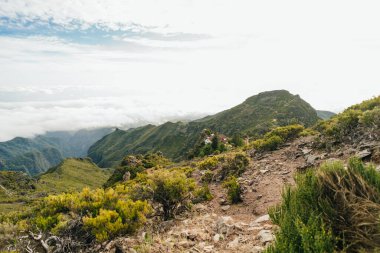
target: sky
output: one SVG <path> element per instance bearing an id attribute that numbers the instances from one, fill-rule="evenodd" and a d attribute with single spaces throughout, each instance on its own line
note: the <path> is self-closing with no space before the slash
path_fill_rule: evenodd
<path id="1" fill-rule="evenodd" d="M 380 94 L 380 1 L 321 1 L 186 0 L 0 0 L 0 141 L 5 141 L 18 136 L 29 137 L 49 131 L 106 126 L 117 126 L 126 127 L 140 125 L 147 122 L 162 123 L 167 120 L 192 119 L 227 109 L 262 91 L 284 89 L 299 95 L 317 109 L 339 112 L 348 106 Z"/>

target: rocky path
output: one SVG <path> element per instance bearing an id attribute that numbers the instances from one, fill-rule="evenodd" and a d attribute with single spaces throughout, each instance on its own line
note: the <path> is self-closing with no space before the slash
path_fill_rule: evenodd
<path id="1" fill-rule="evenodd" d="M 253 154 L 249 168 L 238 179 L 243 189 L 243 203 L 232 205 L 228 204 L 225 190 L 220 183 L 210 183 L 210 189 L 214 197 L 212 201 L 195 205 L 190 213 L 184 218 L 161 223 L 161 231 L 148 237 L 144 231 L 134 238 L 124 238 L 114 241 L 106 246 L 105 252 L 185 252 L 189 253 L 218 252 L 222 253 L 226 252 L 253 253 L 261 252 L 274 240 L 273 231 L 277 228 L 269 221 L 268 208 L 281 202 L 281 195 L 284 185 L 294 185 L 294 175 L 297 170 L 303 170 L 308 167 L 318 166 L 322 162 L 339 158 L 344 160 L 355 154 L 366 154 L 360 146 L 346 147 L 341 150 L 336 150 L 327 154 L 322 151 L 312 150 L 312 137 L 302 137 L 280 149 L 261 156 Z M 131 247 L 136 245 L 141 245 L 136 250 Z"/>

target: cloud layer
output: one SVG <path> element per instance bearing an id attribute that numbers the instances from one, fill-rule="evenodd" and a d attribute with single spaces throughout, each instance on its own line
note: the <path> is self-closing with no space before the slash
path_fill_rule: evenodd
<path id="1" fill-rule="evenodd" d="M 320 1 L 313 3 L 305 1 L 203 0 L 119 0 L 77 0 L 67 1 L 49 0 L 0 0 L 0 123 L 0 141 L 17 136 L 29 136 L 48 130 L 59 130 L 108 125 L 132 124 L 138 122 L 159 122 L 169 118 L 213 113 L 228 108 L 261 91 L 276 89 L 287 89 L 293 93 L 299 94 L 316 108 L 337 111 L 380 93 L 380 31 L 377 26 L 380 22 L 378 1 L 366 1 L 359 4 L 355 1 Z"/>

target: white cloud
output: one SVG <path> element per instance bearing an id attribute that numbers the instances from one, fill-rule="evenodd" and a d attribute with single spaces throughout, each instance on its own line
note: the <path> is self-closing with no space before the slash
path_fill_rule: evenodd
<path id="1" fill-rule="evenodd" d="M 116 125 L 126 122 L 145 120 L 158 121 L 162 118 L 197 113 L 210 113 L 228 108 L 261 91 L 275 89 L 286 89 L 298 94 L 318 109 L 340 110 L 349 105 L 380 94 L 380 31 L 378 27 L 380 20 L 378 1 L 319 1 L 314 3 L 309 1 L 199 0 L 140 0 L 136 1 L 76 0 L 69 1 L 15 0 L 10 1 L 0 0 L 0 17 L 7 17 L 22 27 L 29 22 L 52 22 L 69 30 L 79 25 L 83 28 L 97 26 L 105 30 L 129 30 L 133 33 L 109 34 L 109 41 L 100 40 L 90 44 L 74 42 L 58 35 L 34 34 L 27 36 L 0 35 L 0 122 L 8 122 L 0 125 L 0 140 L 17 135 L 29 135 L 52 129 L 71 127 L 75 128 L 105 124 Z M 2 25 L 11 25 L 3 20 Z"/>

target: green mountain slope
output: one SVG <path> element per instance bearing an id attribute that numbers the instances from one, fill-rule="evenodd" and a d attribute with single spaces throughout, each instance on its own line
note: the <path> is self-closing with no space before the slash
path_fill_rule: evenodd
<path id="1" fill-rule="evenodd" d="M 334 113 L 329 111 L 317 110 L 317 113 L 318 117 L 324 120 L 325 120 L 329 119 L 335 115 L 337 114 Z"/>
<path id="2" fill-rule="evenodd" d="M 85 158 L 68 158 L 63 161 L 57 166 L 50 169 L 43 174 L 38 177 L 37 190 L 38 191 L 54 192 L 57 193 L 62 192 L 79 191 L 85 187 L 96 188 L 100 187 L 107 181 L 111 174 L 110 170 L 101 169 L 89 159 Z"/>
<path id="3" fill-rule="evenodd" d="M 98 168 L 90 159 L 82 158 L 67 158 L 61 162 L 58 166 L 52 168 L 43 174 L 36 178 L 34 178 L 22 172 L 16 171 L 0 171 L 0 213 L 5 213 L 30 208 L 35 201 L 50 194 L 55 194 L 65 192 L 70 192 L 82 190 L 85 186 L 93 189 L 101 187 L 108 180 L 112 173 L 112 171 Z"/>
<path id="4" fill-rule="evenodd" d="M 112 128 L 98 128 L 100 129 L 85 130 L 81 130 L 73 132 L 62 131 L 56 132 L 49 132 L 44 135 L 40 135 L 34 138 L 24 138 L 18 137 L 8 141 L 0 143 L 0 170 L 8 170 L 21 171 L 31 175 L 35 175 L 41 173 L 58 164 L 66 157 L 82 157 L 86 156 L 88 148 L 94 143 L 105 135 L 111 132 Z"/>
<path id="5" fill-rule="evenodd" d="M 263 133 L 269 129 L 276 126 L 286 125 L 292 123 L 298 123 L 309 126 L 315 123 L 318 119 L 316 111 L 306 102 L 297 95 L 293 95 L 284 90 L 264 92 L 249 98 L 241 104 L 223 112 L 187 123 L 180 122 L 174 123 L 170 122 L 157 126 L 150 125 L 125 131 L 117 130 L 103 138 L 90 147 L 88 154 L 100 167 L 112 167 L 118 165 L 125 155 L 160 151 L 166 156 L 172 159 L 177 160 L 184 157 L 196 143 L 202 130 L 208 128 L 214 131 L 230 136 L 235 133 L 240 133 L 250 135 L 258 135 Z"/>

